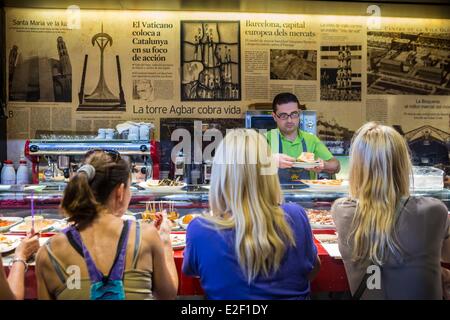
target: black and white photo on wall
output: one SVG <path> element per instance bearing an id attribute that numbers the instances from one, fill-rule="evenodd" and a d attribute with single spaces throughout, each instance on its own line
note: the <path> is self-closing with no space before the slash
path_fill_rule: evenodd
<path id="1" fill-rule="evenodd" d="M 66 43 L 62 36 L 58 36 L 50 41 L 41 42 L 40 48 L 35 48 L 25 43 L 15 44 L 9 49 L 8 60 L 8 83 L 9 101 L 42 102 L 72 102 L 72 67 Z M 49 48 L 44 48 L 42 43 L 48 44 Z"/>
<path id="2" fill-rule="evenodd" d="M 317 50 L 302 50 L 270 49 L 270 80 L 317 80 Z"/>
<path id="3" fill-rule="evenodd" d="M 232 101 L 241 100 L 240 52 L 240 32 L 239 21 L 181 21 L 181 101 Z"/>
<path id="4" fill-rule="evenodd" d="M 436 33 L 367 31 L 367 94 L 408 95 L 450 95 L 450 33 Z"/>
<path id="5" fill-rule="evenodd" d="M 362 46 L 358 44 L 342 44 L 334 45 L 322 45 L 320 56 L 320 100 L 337 101 L 361 101 L 361 73 L 362 69 L 361 62 Z"/>
<path id="6" fill-rule="evenodd" d="M 79 104 L 77 111 L 126 111 L 126 105 L 125 96 L 122 85 L 122 74 L 119 55 L 111 54 L 111 48 L 108 53 L 107 48 L 113 46 L 113 37 L 105 31 L 102 22 L 101 27 L 101 31 L 93 35 L 91 39 L 91 46 L 98 47 L 99 53 L 93 57 L 85 53 L 80 86 L 78 94 Z M 87 88 L 85 80 L 98 77 L 98 81 L 95 87 Z M 106 65 L 107 60 L 112 62 L 114 72 L 105 74 L 105 70 L 109 69 Z M 95 63 L 99 64 L 98 74 L 95 75 L 93 65 Z M 118 88 L 116 92 L 112 92 L 111 84 L 116 81 L 115 87 Z M 98 58 L 99 59 L 89 63 L 89 58 Z"/>

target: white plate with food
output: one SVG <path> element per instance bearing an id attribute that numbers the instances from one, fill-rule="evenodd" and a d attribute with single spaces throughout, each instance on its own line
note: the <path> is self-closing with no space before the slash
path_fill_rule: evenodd
<path id="1" fill-rule="evenodd" d="M 185 230 L 186 230 L 189 224 L 193 219 L 198 217 L 202 215 L 200 214 L 187 214 L 177 220 L 179 225 Z"/>
<path id="2" fill-rule="evenodd" d="M 183 231 L 184 229 L 179 225 L 178 220 L 178 219 L 174 221 L 173 220 L 169 220 L 169 221 L 171 228 L 172 231 Z"/>
<path id="3" fill-rule="evenodd" d="M 181 250 L 185 248 L 186 244 L 186 234 L 178 233 L 171 233 L 170 236 L 173 250 Z"/>
<path id="4" fill-rule="evenodd" d="M 19 217 L 0 217 L 0 232 L 5 232 L 9 230 L 12 227 L 22 222 L 23 220 L 23 218 Z"/>
<path id="5" fill-rule="evenodd" d="M 0 235 L 0 252 L 1 254 L 10 252 L 16 249 L 19 245 L 21 241 L 21 237 L 6 235 Z"/>
<path id="6" fill-rule="evenodd" d="M 0 185 L 0 191 L 8 191 L 11 187 L 11 185 Z"/>
<path id="7" fill-rule="evenodd" d="M 333 180 L 324 179 L 320 180 L 300 180 L 300 181 L 308 186 L 308 188 L 302 190 L 309 191 L 321 191 L 340 192 L 344 192 L 348 191 L 349 185 L 348 181 L 346 180 L 339 179 L 337 180 Z"/>
<path id="8" fill-rule="evenodd" d="M 298 168 L 312 168 L 316 167 L 320 165 L 320 161 L 314 159 L 315 157 L 314 153 L 306 152 L 302 152 L 299 157 L 298 157 L 294 163 L 293 167 Z"/>
<path id="9" fill-rule="evenodd" d="M 171 231 L 183 231 L 184 229 L 179 225 L 178 221 L 168 220 L 170 225 Z M 139 219 L 138 221 L 141 223 L 153 224 L 155 222 L 151 219 Z"/>
<path id="10" fill-rule="evenodd" d="M 153 193 L 168 193 L 183 192 L 182 188 L 186 186 L 186 184 L 178 181 L 175 181 L 167 179 L 162 179 L 164 180 L 148 180 L 144 182 L 139 183 L 138 185 L 143 188 L 147 190 L 149 190 Z"/>
<path id="11" fill-rule="evenodd" d="M 57 221 L 58 220 L 49 219 L 45 219 L 35 223 L 35 232 L 45 232 L 50 230 L 56 225 Z M 26 233 L 31 231 L 31 224 L 30 224 L 26 222 L 23 222 L 17 225 L 16 225 L 9 230 L 11 232 L 16 233 L 21 232 L 25 232 Z"/>
<path id="12" fill-rule="evenodd" d="M 331 257 L 338 259 L 342 258 L 341 254 L 339 250 L 338 242 L 336 234 L 315 234 L 314 236 L 320 243 L 328 253 Z"/>
<path id="13" fill-rule="evenodd" d="M 338 238 L 337 234 L 314 234 L 314 237 L 318 240 L 323 244 L 338 244 Z"/>
<path id="14" fill-rule="evenodd" d="M 315 229 L 334 229 L 335 225 L 333 219 L 329 210 L 310 209 L 306 209 L 307 215 L 310 222 L 312 228 Z"/>
<path id="15" fill-rule="evenodd" d="M 294 162 L 293 167 L 296 168 L 312 168 L 316 167 L 320 165 L 320 162 L 318 161 L 314 161 L 316 162 Z"/>
<path id="16" fill-rule="evenodd" d="M 55 220 L 55 223 L 52 228 L 53 228 L 54 231 L 59 232 L 60 232 L 69 226 L 70 226 L 70 223 L 66 220 L 68 219 L 62 219 L 60 220 Z"/>
<path id="17" fill-rule="evenodd" d="M 44 190 L 47 186 L 45 185 L 29 185 L 25 187 L 24 186 L 24 191 L 34 191 L 39 192 Z"/>

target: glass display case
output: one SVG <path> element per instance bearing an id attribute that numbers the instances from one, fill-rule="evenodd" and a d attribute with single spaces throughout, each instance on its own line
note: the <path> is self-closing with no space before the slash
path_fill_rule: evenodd
<path id="1" fill-rule="evenodd" d="M 13 186 L 8 190 L 0 191 L 0 216 L 15 216 L 24 217 L 29 215 L 32 201 L 36 212 L 35 213 L 51 219 L 57 219 L 62 217 L 59 212 L 59 206 L 65 185 L 61 184 L 48 185 L 42 190 L 27 190 L 22 186 Z M 134 215 L 139 218 L 141 213 L 145 211 L 147 202 L 173 203 L 173 209 L 181 216 L 191 213 L 203 213 L 209 211 L 208 200 L 208 186 L 186 186 L 182 188 L 171 190 L 158 191 L 152 190 L 143 190 L 138 186 L 133 186 L 132 197 L 127 214 Z M 329 210 L 333 202 L 338 198 L 347 196 L 347 192 L 341 189 L 334 192 L 332 189 L 321 190 L 306 188 L 301 188 L 294 186 L 283 186 L 284 198 L 285 202 L 295 202 L 307 209 Z M 450 189 L 442 189 L 438 191 L 421 191 L 411 192 L 415 196 L 425 196 L 437 198 L 444 202 L 450 212 Z"/>
<path id="2" fill-rule="evenodd" d="M 313 190 L 309 188 L 301 188 L 290 186 L 284 186 L 284 201 L 298 203 L 307 209 L 311 225 L 314 230 L 315 242 L 321 262 L 321 270 L 311 285 L 312 292 L 341 293 L 349 290 L 346 274 L 342 261 L 339 257 L 335 256 L 316 238 L 320 235 L 328 236 L 335 233 L 332 226 L 333 221 L 323 215 L 329 215 L 328 211 L 336 198 L 345 197 L 348 193 L 343 190 L 334 191 L 330 190 Z M 13 186 L 8 190 L 0 191 L 0 217 L 25 217 L 30 215 L 32 203 L 35 210 L 35 215 L 41 215 L 50 220 L 63 218 L 58 210 L 65 185 L 61 184 L 47 185 L 44 190 L 27 190 L 22 186 Z M 187 186 L 171 190 L 141 190 L 135 185 L 127 215 L 132 215 L 139 219 L 146 208 L 148 202 L 155 203 L 173 203 L 173 209 L 182 217 L 187 214 L 207 212 L 209 208 L 208 203 L 208 186 Z M 181 271 L 181 267 L 183 260 L 183 250 L 174 251 L 174 257 L 180 281 L 178 295 L 192 296 L 204 294 L 198 279 L 184 275 Z M 444 189 L 433 192 L 429 191 L 417 192 L 412 194 L 434 197 L 442 200 L 450 209 L 450 190 Z M 34 267 L 31 267 L 27 275 L 30 280 L 27 284 L 27 298 L 34 300 L 37 296 Z M 60 231 L 62 225 L 57 222 L 51 231 Z M 178 223 L 182 229 L 188 226 L 181 223 L 184 219 L 180 218 Z M 40 237 L 50 237 L 52 233 L 44 234 Z"/>

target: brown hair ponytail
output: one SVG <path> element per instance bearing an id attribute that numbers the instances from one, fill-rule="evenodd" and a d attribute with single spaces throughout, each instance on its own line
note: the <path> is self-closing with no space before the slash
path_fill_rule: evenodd
<path id="1" fill-rule="evenodd" d="M 88 177 L 87 173 L 82 171 L 73 176 L 66 187 L 61 204 L 61 208 L 68 217 L 68 221 L 74 223 L 77 228 L 81 230 L 87 227 L 97 218 L 98 214 L 104 207 L 114 189 L 122 183 L 128 186 L 130 175 L 130 167 L 128 162 L 120 158 L 120 157 L 114 161 L 107 153 L 101 151 L 97 151 L 86 159 L 86 163 L 95 168 L 93 177 Z"/>
<path id="2" fill-rule="evenodd" d="M 68 222 L 74 222 L 76 226 L 81 230 L 93 222 L 97 215 L 99 207 L 99 203 L 97 202 L 89 184 L 87 175 L 83 172 L 81 172 L 72 177 L 65 190 L 61 205 L 61 207 L 69 216 Z"/>

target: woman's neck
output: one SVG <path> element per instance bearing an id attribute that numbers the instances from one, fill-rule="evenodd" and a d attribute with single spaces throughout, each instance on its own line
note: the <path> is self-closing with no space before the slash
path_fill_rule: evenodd
<path id="1" fill-rule="evenodd" d="M 93 225 L 104 225 L 109 221 L 115 220 L 113 219 L 116 218 L 120 219 L 120 217 L 116 216 L 110 209 L 106 208 L 107 209 L 103 209 L 97 213 L 97 216 L 93 223 Z"/>

